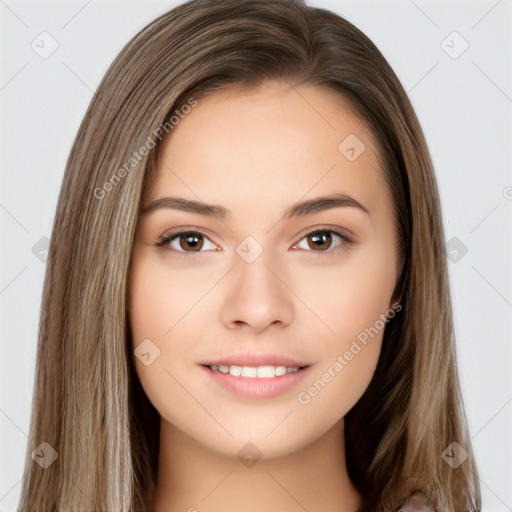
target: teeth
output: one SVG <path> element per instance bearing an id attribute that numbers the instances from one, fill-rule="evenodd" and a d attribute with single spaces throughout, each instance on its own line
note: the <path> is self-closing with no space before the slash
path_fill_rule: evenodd
<path id="1" fill-rule="evenodd" d="M 234 376 L 248 377 L 251 378 L 270 378 L 284 375 L 287 373 L 299 371 L 299 367 L 271 366 L 260 366 L 256 367 L 233 365 L 210 365 L 210 369 L 226 374 L 228 373 Z"/>
<path id="2" fill-rule="evenodd" d="M 241 374 L 242 366 L 232 365 L 229 367 L 229 373 L 232 375 L 236 376 L 240 376 Z"/>

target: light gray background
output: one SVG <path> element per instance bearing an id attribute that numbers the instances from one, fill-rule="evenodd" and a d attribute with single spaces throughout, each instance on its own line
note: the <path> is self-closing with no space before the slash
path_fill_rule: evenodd
<path id="1" fill-rule="evenodd" d="M 364 31 L 381 49 L 405 87 L 422 124 L 435 165 L 441 196 L 447 240 L 457 238 L 448 249 L 453 260 L 449 264 L 461 376 L 471 436 L 479 465 L 485 511 L 512 510 L 511 464 L 512 400 L 512 294 L 511 261 L 512 207 L 511 142 L 512 83 L 511 76 L 512 0 L 493 0 L 448 2 L 419 0 L 373 1 L 315 0 L 312 4 L 334 9 Z M 44 238 L 49 236 L 61 181 L 69 150 L 87 106 L 106 69 L 124 45 L 138 30 L 179 2 L 130 2 L 97 0 L 77 2 L 23 2 L 0 0 L 1 67 L 0 86 L 1 137 L 0 214 L 1 235 L 0 312 L 1 327 L 0 380 L 0 512 L 14 511 L 18 502 L 27 437 L 34 375 L 37 326 L 44 271 Z M 50 48 L 50 38 L 39 35 L 46 30 L 58 43 L 57 51 L 44 60 L 30 45 Z M 467 41 L 468 49 L 459 55 Z"/>

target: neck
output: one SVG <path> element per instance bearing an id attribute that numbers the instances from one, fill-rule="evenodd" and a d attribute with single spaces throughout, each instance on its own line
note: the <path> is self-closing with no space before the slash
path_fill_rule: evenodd
<path id="1" fill-rule="evenodd" d="M 351 482 L 346 469 L 343 422 L 342 420 L 312 443 L 286 456 L 268 459 L 264 456 L 253 465 L 246 466 L 238 458 L 222 455 L 197 442 L 162 419 L 161 424 L 157 487 L 154 512 L 233 512 L 242 510 L 246 512 L 305 512 L 325 511 L 354 512 L 362 508 L 362 498 Z"/>

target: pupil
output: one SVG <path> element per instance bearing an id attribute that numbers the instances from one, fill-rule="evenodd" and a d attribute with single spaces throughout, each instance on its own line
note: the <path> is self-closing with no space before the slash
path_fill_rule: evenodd
<path id="1" fill-rule="evenodd" d="M 194 249 L 201 248 L 202 246 L 202 242 L 200 239 L 200 235 L 188 234 L 186 235 L 182 235 L 181 240 L 185 242 L 188 246 Z"/>
<path id="2" fill-rule="evenodd" d="M 322 249 L 326 249 L 330 246 L 331 240 L 331 235 L 326 233 L 322 234 L 311 235 L 311 239 L 315 241 L 312 247 L 310 243 L 310 248 Z M 316 243 L 319 242 L 321 243 Z"/>

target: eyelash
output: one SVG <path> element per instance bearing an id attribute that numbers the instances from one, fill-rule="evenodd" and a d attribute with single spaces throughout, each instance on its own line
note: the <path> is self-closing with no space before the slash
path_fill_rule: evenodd
<path id="1" fill-rule="evenodd" d="M 328 233 L 336 235 L 341 239 L 342 245 L 334 249 L 330 249 L 322 251 L 306 250 L 319 256 L 327 256 L 331 255 L 335 256 L 346 250 L 346 246 L 352 246 L 355 242 L 344 234 L 330 227 L 325 227 L 321 228 L 316 228 L 310 231 L 303 233 L 297 242 L 293 244 L 294 246 L 301 242 L 303 239 L 316 234 Z M 163 235 L 155 245 L 158 247 L 162 247 L 171 242 L 176 238 L 182 235 L 189 234 L 198 234 L 205 237 L 213 243 L 208 236 L 208 235 L 199 229 L 188 229 L 184 230 L 171 232 Z M 169 248 L 168 249 L 180 257 L 185 257 L 187 258 L 199 256 L 202 252 L 209 252 L 207 251 L 180 251 Z"/>

